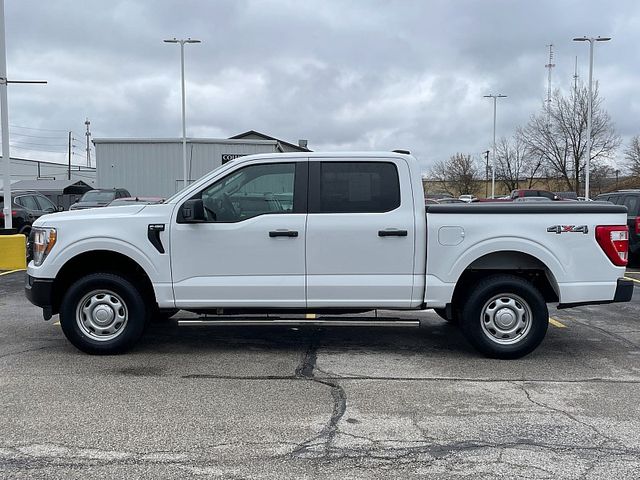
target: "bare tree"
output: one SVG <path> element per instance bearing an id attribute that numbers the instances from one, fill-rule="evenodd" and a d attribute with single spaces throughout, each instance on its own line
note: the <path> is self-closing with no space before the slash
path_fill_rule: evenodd
<path id="1" fill-rule="evenodd" d="M 519 134 L 526 145 L 529 154 L 542 160 L 551 172 L 557 174 L 566 184 L 569 190 L 580 191 L 580 180 L 583 175 L 586 159 L 586 134 L 588 103 L 588 90 L 583 85 L 564 97 L 558 90 L 554 93 L 551 105 L 542 109 L 540 113 L 532 116 L 526 126 L 520 130 Z M 604 109 L 596 86 L 593 92 L 592 128 L 591 133 L 591 160 L 611 158 L 621 141 L 615 131 L 610 117 Z"/>
<path id="2" fill-rule="evenodd" d="M 625 151 L 625 158 L 627 162 L 627 166 L 632 176 L 640 176 L 640 135 L 635 135 L 631 140 L 629 145 Z"/>
<path id="3" fill-rule="evenodd" d="M 594 196 L 608 190 L 612 182 L 615 172 L 614 168 L 604 162 L 598 162 L 592 166 L 590 177 L 590 190 L 593 196 Z"/>
<path id="4" fill-rule="evenodd" d="M 520 134 L 517 132 L 513 138 L 501 138 L 496 147 L 496 178 L 503 183 L 508 190 L 514 190 L 520 188 L 523 180 L 527 182 L 527 188 L 531 188 L 535 176 L 540 172 L 542 164 L 542 157 L 535 156 L 528 151 L 526 143 Z"/>
<path id="5" fill-rule="evenodd" d="M 432 167 L 430 173 L 431 178 L 437 182 L 441 187 L 443 191 L 452 195 L 473 194 L 479 177 L 479 170 L 475 162 L 470 155 L 465 155 L 460 153 L 456 153 L 447 160 L 440 160 L 435 162 Z"/>

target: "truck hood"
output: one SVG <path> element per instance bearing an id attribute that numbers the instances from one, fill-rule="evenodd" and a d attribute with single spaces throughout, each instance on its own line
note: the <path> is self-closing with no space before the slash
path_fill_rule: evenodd
<path id="1" fill-rule="evenodd" d="M 148 205 L 142 204 L 135 204 L 137 205 L 108 207 L 100 208 L 68 211 L 44 215 L 38 219 L 32 225 L 36 227 L 41 226 L 54 226 L 60 222 L 68 223 L 69 222 L 78 222 L 81 224 L 88 222 L 103 222 L 109 220 L 116 220 L 123 217 L 128 217 L 137 214 Z"/>

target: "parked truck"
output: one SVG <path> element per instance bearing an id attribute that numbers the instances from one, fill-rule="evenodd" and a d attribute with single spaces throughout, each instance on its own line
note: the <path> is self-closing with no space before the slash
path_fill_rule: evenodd
<path id="1" fill-rule="evenodd" d="M 627 261 L 628 235 L 625 206 L 571 202 L 535 204 L 475 204 L 425 205 L 419 165 L 412 155 L 399 153 L 306 153 L 246 155 L 222 166 L 160 204 L 102 208 L 98 210 L 67 212 L 44 216 L 34 223 L 34 260 L 29 264 L 25 290 L 30 301 L 43 309 L 45 320 L 59 313 L 62 330 L 70 342 L 84 352 L 95 354 L 119 353 L 129 349 L 139 340 L 148 319 L 184 310 L 209 315 L 198 321 L 216 323 L 216 315 L 286 313 L 346 314 L 377 309 L 400 310 L 434 309 L 440 316 L 459 325 L 469 342 L 485 355 L 500 358 L 518 358 L 534 350 L 544 338 L 548 324 L 548 302 L 562 307 L 630 301 L 634 283 L 623 278 Z M 270 321 L 253 315 L 251 322 Z"/>

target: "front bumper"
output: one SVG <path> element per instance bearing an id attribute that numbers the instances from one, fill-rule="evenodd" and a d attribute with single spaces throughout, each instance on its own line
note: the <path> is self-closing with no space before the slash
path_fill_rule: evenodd
<path id="1" fill-rule="evenodd" d="M 600 300 L 584 302 L 560 304 L 556 307 L 559 309 L 563 309 L 587 305 L 594 305 L 615 303 L 624 302 L 629 302 L 633 296 L 634 284 L 633 280 L 631 280 L 624 278 L 618 278 L 617 284 L 613 300 Z"/>
<path id="2" fill-rule="evenodd" d="M 50 319 L 53 313 L 53 279 L 45 279 L 37 278 L 27 275 L 25 281 L 25 294 L 28 300 L 33 304 L 43 309 L 43 315 L 46 320 Z"/>

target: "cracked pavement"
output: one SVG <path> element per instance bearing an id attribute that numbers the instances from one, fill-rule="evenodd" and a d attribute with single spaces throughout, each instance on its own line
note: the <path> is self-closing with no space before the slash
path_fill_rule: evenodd
<path id="1" fill-rule="evenodd" d="M 175 322 L 151 324 L 138 348 L 125 355 L 106 357 L 85 356 L 67 343 L 55 321 L 43 322 L 39 309 L 28 304 L 22 293 L 22 272 L 0 277 L 0 478 L 155 478 L 306 479 L 469 478 L 640 479 L 640 292 L 630 304 L 594 306 L 550 313 L 567 328 L 550 327 L 546 339 L 534 353 L 518 361 L 499 361 L 482 358 L 464 342 L 459 331 L 432 313 L 402 313 L 402 318 L 422 318 L 421 329 L 367 328 L 177 327 Z"/>

